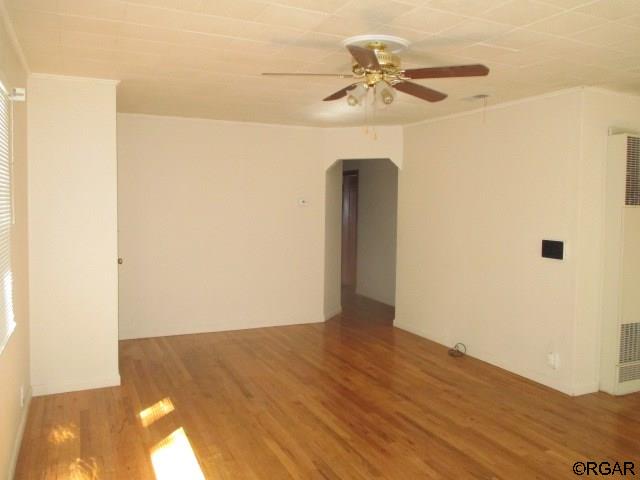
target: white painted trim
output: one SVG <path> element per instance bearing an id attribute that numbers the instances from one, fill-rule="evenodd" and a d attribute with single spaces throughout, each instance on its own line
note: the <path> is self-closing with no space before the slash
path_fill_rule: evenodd
<path id="1" fill-rule="evenodd" d="M 8 479 L 14 479 L 15 471 L 20 450 L 28 416 L 32 395 L 31 388 L 27 388 L 24 405 L 21 412 L 20 420 L 16 434 L 9 462 Z"/>
<path id="2" fill-rule="evenodd" d="M 134 112 L 130 112 L 118 110 L 118 115 L 167 118 L 186 120 L 207 121 L 225 124 L 254 126 L 275 127 L 320 130 L 338 130 L 347 129 L 360 128 L 364 125 L 346 125 L 341 127 L 337 127 L 330 125 L 313 125 L 293 124 L 271 123 L 233 120 L 218 119 L 205 117 L 199 117 L 172 115 L 165 115 L 148 113 Z M 376 124 L 375 128 L 401 128 L 407 125 L 403 124 Z M 387 157 L 379 157 L 382 158 L 389 158 Z"/>
<path id="3" fill-rule="evenodd" d="M 599 386 L 598 382 L 589 383 L 574 385 L 572 391 L 571 396 L 579 396 L 587 394 L 595 393 L 599 391 Z"/>
<path id="4" fill-rule="evenodd" d="M 211 325 L 200 326 L 187 330 L 153 330 L 145 329 L 145 331 L 136 333 L 119 331 L 119 340 L 126 340 L 152 338 L 210 333 L 238 331 L 277 327 L 325 323 L 324 319 L 320 320 L 312 320 L 302 322 L 298 320 L 289 323 L 285 323 L 258 325 L 253 325 L 225 327 L 213 330 Z"/>
<path id="5" fill-rule="evenodd" d="M 472 115 L 488 111 L 497 110 L 524 103 L 571 93 L 576 93 L 582 91 L 588 87 L 580 86 L 545 93 L 537 95 L 503 102 L 475 109 L 427 119 L 401 125 L 403 128 L 422 125 Z"/>
<path id="6" fill-rule="evenodd" d="M 621 395 L 625 395 L 638 392 L 640 389 L 640 380 L 634 380 L 621 383 L 616 378 L 616 382 L 614 391 L 609 393 L 617 396 Z"/>
<path id="7" fill-rule="evenodd" d="M 30 74 L 30 69 L 22 48 L 17 36 L 12 22 L 10 18 L 9 13 L 6 7 L 4 0 L 0 0 L 0 16 L 2 16 L 4 25 L 13 46 L 14 47 L 20 63 L 27 74 Z"/>
<path id="8" fill-rule="evenodd" d="M 636 98 L 640 98 L 640 95 L 624 92 L 620 92 L 601 87 L 583 86 L 577 86 L 549 92 L 541 94 L 503 102 L 485 107 L 480 107 L 472 110 L 468 110 L 451 114 L 444 115 L 404 124 L 400 124 L 401 127 L 408 127 L 437 122 L 442 120 L 446 120 L 484 112 L 508 107 L 541 99 L 548 98 L 570 93 L 583 91 L 590 91 L 605 94 Z"/>
<path id="9" fill-rule="evenodd" d="M 576 387 L 548 378 L 544 378 L 537 372 L 528 370 L 524 371 L 523 370 L 517 371 L 509 368 L 490 354 L 486 352 L 480 352 L 475 355 L 466 354 L 471 358 L 484 362 L 513 374 L 518 375 L 528 380 L 558 391 L 569 396 L 573 396 L 585 393 L 591 393 L 591 391 L 587 391 L 592 385 Z M 440 340 L 429 337 L 425 332 L 418 328 L 412 326 L 406 325 L 401 321 L 396 321 L 393 326 L 449 348 Z M 581 391 L 581 393 L 574 393 L 577 391 Z"/>
<path id="10" fill-rule="evenodd" d="M 204 122 L 212 122 L 222 124 L 249 126 L 256 126 L 277 128 L 310 129 L 315 130 L 319 128 L 327 128 L 323 127 L 309 125 L 289 124 L 267 123 L 231 120 L 218 119 L 203 117 L 180 116 L 176 115 L 164 115 L 134 112 L 118 111 L 117 114 L 119 115 L 137 117 L 145 117 L 160 118 L 182 120 Z"/>
<path id="11" fill-rule="evenodd" d="M 602 87 L 591 86 L 587 87 L 584 87 L 584 91 L 588 91 L 617 96 L 629 97 L 637 99 L 640 98 L 640 95 L 626 92 L 621 92 Z"/>
<path id="12" fill-rule="evenodd" d="M 29 76 L 30 78 L 43 79 L 62 80 L 84 82 L 98 83 L 110 85 L 118 85 L 121 81 L 117 79 L 109 79 L 94 77 L 73 76 L 65 75 L 54 74 L 40 73 L 30 73 Z"/>
<path id="13" fill-rule="evenodd" d="M 571 319 L 572 329 L 572 335 L 570 339 L 571 351 L 571 361 L 574 366 L 579 364 L 578 334 L 580 321 L 578 307 L 580 299 L 581 289 L 580 283 L 577 279 L 579 275 L 581 266 L 580 259 L 580 245 L 579 241 L 581 236 L 579 231 L 583 217 L 582 199 L 580 195 L 582 188 L 584 179 L 583 170 L 584 156 L 585 104 L 584 88 L 580 93 L 579 103 L 578 124 L 578 164 L 576 174 L 576 184 L 578 200 L 573 207 L 576 233 L 576 262 L 574 274 L 575 281 L 573 287 L 573 299 L 574 303 L 573 314 Z M 571 381 L 574 385 L 576 381 L 576 369 L 572 367 L 571 376 Z M 599 371 L 600 358 L 598 358 L 598 369 Z"/>
<path id="14" fill-rule="evenodd" d="M 120 374 L 115 376 L 103 378 L 94 379 L 83 382 L 70 383 L 66 384 L 41 384 L 32 386 L 32 392 L 33 396 L 38 396 L 70 392 L 85 390 L 118 386 L 121 384 Z"/>
<path id="15" fill-rule="evenodd" d="M 393 324 L 393 326 L 405 331 L 421 337 L 439 344 L 444 345 L 439 341 L 431 338 L 421 329 L 413 327 L 414 326 L 404 324 L 403 322 L 396 319 Z"/>
<path id="16" fill-rule="evenodd" d="M 393 158 L 389 157 L 363 157 L 359 158 L 355 157 L 356 158 L 338 158 L 329 165 L 325 167 L 325 173 L 331 168 L 338 162 L 349 161 L 374 161 L 387 160 L 394 164 L 399 171 L 403 170 L 402 169 L 402 162 L 398 163 L 398 161 Z"/>

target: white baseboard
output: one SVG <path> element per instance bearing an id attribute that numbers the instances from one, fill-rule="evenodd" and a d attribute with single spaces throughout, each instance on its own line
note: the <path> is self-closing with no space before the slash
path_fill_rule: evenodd
<path id="1" fill-rule="evenodd" d="M 598 384 L 588 384 L 575 386 L 567 384 L 556 379 L 543 376 L 538 372 L 529 370 L 513 369 L 497 358 L 489 352 L 475 351 L 467 356 L 474 358 L 525 378 L 532 381 L 553 389 L 570 396 L 577 396 L 598 391 Z M 400 321 L 393 324 L 398 328 L 427 339 L 444 346 L 451 347 L 445 340 L 431 337 L 424 331 L 411 325 L 407 325 Z"/>
<path id="2" fill-rule="evenodd" d="M 640 380 L 633 380 L 631 381 L 627 381 L 622 383 L 616 382 L 612 385 L 608 383 L 602 385 L 598 385 L 598 388 L 602 391 L 607 393 L 611 395 L 617 396 L 640 392 Z"/>
<path id="3" fill-rule="evenodd" d="M 215 325 L 201 325 L 178 328 L 171 326 L 168 328 L 147 328 L 136 330 L 132 330 L 121 327 L 119 331 L 119 340 L 126 340 L 162 337 L 195 334 L 245 330 L 307 324 L 320 323 L 324 323 L 324 316 L 319 320 L 300 321 L 298 320 L 274 324 L 273 323 L 257 324 Z"/>
<path id="4" fill-rule="evenodd" d="M 570 396 L 578 396 L 598 392 L 599 390 L 599 383 L 595 382 L 596 383 L 589 383 L 578 385 L 574 385 L 573 390 Z"/>
<path id="5" fill-rule="evenodd" d="M 28 416 L 29 409 L 32 397 L 31 388 L 27 388 L 25 394 L 24 405 L 22 409 L 19 423 L 15 438 L 9 463 L 8 479 L 13 479 L 14 477 L 21 446 Z"/>
<path id="6" fill-rule="evenodd" d="M 400 329 L 419 336 L 428 339 L 437 343 L 441 343 L 436 340 L 429 338 L 427 334 L 422 330 L 409 325 L 404 324 L 401 320 L 394 320 L 394 326 Z"/>
<path id="7" fill-rule="evenodd" d="M 62 393 L 101 388 L 118 386 L 122 383 L 119 375 L 115 375 L 115 376 L 104 378 L 93 379 L 81 382 L 76 382 L 60 384 L 43 384 L 33 385 L 32 388 L 33 396 L 38 396 Z"/>

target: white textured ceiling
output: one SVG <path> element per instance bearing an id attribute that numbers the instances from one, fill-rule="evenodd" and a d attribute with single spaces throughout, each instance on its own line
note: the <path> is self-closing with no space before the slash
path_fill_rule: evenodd
<path id="1" fill-rule="evenodd" d="M 265 71 L 318 72 L 350 72 L 350 56 L 340 43 L 347 36 L 369 33 L 400 35 L 413 43 L 403 55 L 404 67 L 483 63 L 492 69 L 488 77 L 476 78 L 425 80 L 417 82 L 450 94 L 443 102 L 432 104 L 399 93 L 396 103 L 375 113 L 374 123 L 386 124 L 407 123 L 481 106 L 464 99 L 476 94 L 490 94 L 489 104 L 579 85 L 595 85 L 640 95 L 640 0 L 205 0 L 4 0 L 31 71 L 36 72 L 121 79 L 118 89 L 118 111 L 262 122 L 329 126 L 363 124 L 364 110 L 347 106 L 344 100 L 323 103 L 320 99 L 348 84 L 348 80 L 317 78 L 266 78 L 258 75 Z"/>

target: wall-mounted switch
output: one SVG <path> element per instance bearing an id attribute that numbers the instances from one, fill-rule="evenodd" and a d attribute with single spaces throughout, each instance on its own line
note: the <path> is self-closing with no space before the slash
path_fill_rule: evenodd
<path id="1" fill-rule="evenodd" d="M 9 94 L 8 96 L 10 101 L 17 102 L 25 102 L 26 100 L 26 92 L 25 88 L 13 88 Z"/>
<path id="2" fill-rule="evenodd" d="M 564 256 L 564 242 L 560 241 L 550 240 L 542 240 L 542 257 L 555 259 L 562 260 Z"/>

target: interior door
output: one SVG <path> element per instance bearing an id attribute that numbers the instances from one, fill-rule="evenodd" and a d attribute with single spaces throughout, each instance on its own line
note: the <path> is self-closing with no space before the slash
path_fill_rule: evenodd
<path id="1" fill-rule="evenodd" d="M 342 287 L 355 291 L 356 283 L 357 241 L 357 221 L 358 199 L 358 170 L 353 171 L 344 171 L 343 176 L 342 226 Z"/>

